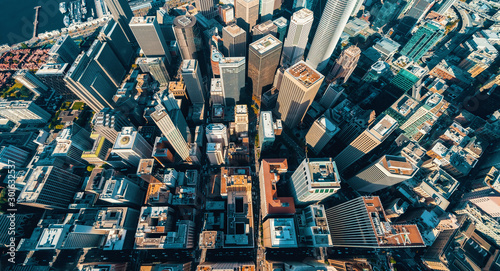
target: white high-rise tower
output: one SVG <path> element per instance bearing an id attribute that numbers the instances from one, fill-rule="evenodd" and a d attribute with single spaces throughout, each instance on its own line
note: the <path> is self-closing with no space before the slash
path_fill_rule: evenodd
<path id="1" fill-rule="evenodd" d="M 284 46 L 282 60 L 282 65 L 292 65 L 296 63 L 302 59 L 307 43 L 310 30 L 313 22 L 314 16 L 313 12 L 309 9 L 303 8 L 292 15 L 288 32 L 287 37 L 284 42 Z"/>

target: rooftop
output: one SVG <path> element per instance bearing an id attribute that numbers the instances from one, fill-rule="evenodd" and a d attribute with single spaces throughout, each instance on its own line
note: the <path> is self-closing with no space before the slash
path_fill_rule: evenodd
<path id="1" fill-rule="evenodd" d="M 397 121 L 393 118 L 388 115 L 386 115 L 376 123 L 370 130 L 372 132 L 376 133 L 376 136 L 380 138 L 379 139 L 383 138 L 392 132 L 398 125 Z"/>
<path id="2" fill-rule="evenodd" d="M 225 30 L 233 36 L 236 36 L 240 34 L 245 33 L 245 30 L 244 30 L 237 25 L 235 24 L 234 24 L 224 27 Z"/>
<path id="3" fill-rule="evenodd" d="M 261 114 L 261 119 L 259 125 L 263 126 L 262 127 L 262 131 L 264 132 L 264 137 L 267 138 L 275 138 L 274 130 L 273 126 L 272 113 L 271 111 L 262 111 Z"/>
<path id="4" fill-rule="evenodd" d="M 293 76 L 293 77 L 301 83 L 307 88 L 314 84 L 323 78 L 325 77 L 320 73 L 308 65 L 303 61 L 301 61 L 287 69 L 286 72 Z"/>
<path id="5" fill-rule="evenodd" d="M 306 158 L 308 167 L 311 174 L 311 186 L 316 187 L 335 186 L 340 187 L 340 177 L 336 166 L 334 161 L 330 158 Z"/>
<path id="6" fill-rule="evenodd" d="M 295 208 L 294 201 L 293 197 L 278 197 L 276 184 L 280 179 L 280 174 L 286 172 L 288 168 L 287 159 L 263 159 L 261 162 L 261 171 L 263 172 L 263 176 L 260 176 L 260 180 L 263 184 L 265 196 L 265 201 L 267 204 L 267 213 L 272 214 L 295 214 Z"/>
<path id="7" fill-rule="evenodd" d="M 252 48 L 261 54 L 264 54 L 269 51 L 279 46 L 281 46 L 281 41 L 269 33 L 268 35 L 250 44 L 250 48 Z"/>
<path id="8" fill-rule="evenodd" d="M 296 236 L 294 220 L 293 218 L 270 218 L 269 221 L 270 239 L 272 247 L 284 248 L 285 247 L 297 247 L 297 236 Z"/>

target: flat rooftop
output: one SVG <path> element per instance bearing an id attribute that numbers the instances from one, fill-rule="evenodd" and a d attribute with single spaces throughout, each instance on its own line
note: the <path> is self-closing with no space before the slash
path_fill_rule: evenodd
<path id="1" fill-rule="evenodd" d="M 245 30 L 244 30 L 237 25 L 235 24 L 230 25 L 223 28 L 227 31 L 227 32 L 233 36 L 236 36 L 245 33 Z"/>
<path id="2" fill-rule="evenodd" d="M 262 129 L 265 138 L 275 138 L 274 130 L 273 125 L 272 115 L 271 111 L 262 111 L 261 114 L 261 121 L 258 125 L 262 125 Z"/>
<path id="3" fill-rule="evenodd" d="M 301 61 L 287 69 L 288 70 L 285 71 L 291 75 L 303 85 L 308 88 L 309 87 L 317 82 L 324 77 L 323 75 L 308 65 L 303 61 Z"/>
<path id="4" fill-rule="evenodd" d="M 393 131 L 397 126 L 398 125 L 396 120 L 388 115 L 386 115 L 376 123 L 371 130 L 371 131 L 375 132 L 382 138 L 384 137 Z"/>
<path id="5" fill-rule="evenodd" d="M 330 158 L 309 158 L 307 162 L 308 167 L 311 174 L 311 186 L 314 187 L 320 186 L 323 187 L 326 185 L 332 186 L 336 186 L 340 187 L 340 177 L 334 161 Z"/>
<path id="6" fill-rule="evenodd" d="M 268 35 L 250 44 L 250 47 L 257 51 L 258 53 L 263 54 L 270 50 L 274 49 L 282 44 L 280 40 L 270 34 L 268 34 Z"/>
<path id="7" fill-rule="evenodd" d="M 388 155 L 384 155 L 380 160 L 380 164 L 387 170 L 393 174 L 395 174 L 407 176 L 412 176 L 417 170 L 417 168 L 413 166 L 413 164 L 407 161 L 406 157 Z"/>
<path id="8" fill-rule="evenodd" d="M 145 17 L 133 17 L 130 22 L 130 24 L 153 24 L 156 19 L 156 16 L 147 16 Z"/>
<path id="9" fill-rule="evenodd" d="M 263 177 L 259 180 L 264 183 L 265 194 L 268 211 L 269 214 L 274 214 L 278 213 L 285 214 L 295 214 L 295 208 L 294 201 L 293 197 L 278 197 L 276 183 L 279 181 L 281 172 L 286 172 L 288 165 L 286 159 L 263 159 L 261 162 L 261 169 L 263 172 Z"/>

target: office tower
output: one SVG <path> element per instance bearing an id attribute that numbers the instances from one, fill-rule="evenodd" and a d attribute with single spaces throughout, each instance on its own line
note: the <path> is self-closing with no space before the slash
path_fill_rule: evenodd
<path id="1" fill-rule="evenodd" d="M 390 66 L 387 62 L 379 60 L 373 64 L 372 64 L 370 68 L 364 76 L 363 75 L 362 81 L 369 83 L 378 81 L 379 79 L 387 77 L 387 75 L 392 74 L 391 69 L 390 71 Z"/>
<path id="2" fill-rule="evenodd" d="M 401 51 L 401 54 L 405 56 L 414 61 L 417 61 L 435 45 L 441 38 L 444 34 L 444 30 L 441 25 L 432 21 L 428 21 L 416 31 L 408 42 Z"/>
<path id="3" fill-rule="evenodd" d="M 379 197 L 359 197 L 354 199 L 330 208 L 326 210 L 327 220 L 329 225 L 333 246 L 344 247 L 373 248 L 401 248 L 424 247 L 425 245 L 419 230 L 415 224 L 391 224 L 389 219 L 385 215 L 384 210 Z"/>
<path id="4" fill-rule="evenodd" d="M 458 67 L 464 70 L 470 74 L 472 78 L 474 78 L 490 67 L 490 66 L 494 61 L 496 54 L 491 54 L 485 51 L 481 52 L 477 50 L 476 52 L 472 52 L 464 59 L 459 63 Z"/>
<path id="5" fill-rule="evenodd" d="M 105 108 L 95 114 L 93 120 L 93 128 L 97 134 L 103 136 L 110 142 L 114 143 L 116 140 L 118 135 L 121 131 L 123 127 L 128 126 L 132 126 L 129 120 L 120 112 L 116 110 L 113 110 L 109 108 Z"/>
<path id="6" fill-rule="evenodd" d="M 198 59 L 198 52 L 201 51 L 201 35 L 199 30 L 196 24 L 196 17 L 189 15 L 183 15 L 175 18 L 174 21 L 174 32 L 181 56 L 183 60 L 192 59 Z"/>
<path id="7" fill-rule="evenodd" d="M 127 72 L 125 68 L 121 63 L 117 55 L 113 51 L 111 45 L 107 42 L 103 42 L 99 40 L 95 40 L 87 52 L 87 54 L 99 67 L 102 71 L 104 76 L 106 76 L 113 84 L 117 88 L 122 84 L 122 80 Z"/>
<path id="8" fill-rule="evenodd" d="M 274 80 L 274 75 L 280 59 L 282 44 L 277 38 L 271 35 L 267 35 L 267 36 L 256 41 L 250 44 L 248 63 L 248 76 L 251 81 L 253 96 L 260 100 L 262 94 L 271 88 Z"/>
<path id="9" fill-rule="evenodd" d="M 249 33 L 253 27 L 257 23 L 259 14 L 259 0 L 235 0 L 234 7 L 235 5 L 235 15 L 238 25 L 248 33 Z"/>
<path id="10" fill-rule="evenodd" d="M 227 58 L 222 58 L 219 64 L 220 73 L 222 86 L 224 91 L 225 103 L 228 105 L 234 105 L 238 103 L 246 101 L 245 83 L 246 79 L 245 72 L 245 57 L 225 57 Z"/>
<path id="11" fill-rule="evenodd" d="M 331 111 L 328 110 L 324 115 L 315 120 L 305 137 L 306 142 L 309 147 L 315 154 L 319 154 L 323 149 L 330 141 L 340 130 L 340 129 L 334 122 L 331 117 L 334 117 L 329 114 Z"/>
<path id="12" fill-rule="evenodd" d="M 97 39 L 104 43 L 107 42 L 110 46 L 115 55 L 117 56 L 121 63 L 124 68 L 128 69 L 132 61 L 135 56 L 135 52 L 133 47 L 128 41 L 126 35 L 120 27 L 114 20 L 109 20 L 107 24 L 103 26 L 100 32 L 97 37 Z"/>
<path id="13" fill-rule="evenodd" d="M 198 11 L 204 16 L 208 19 L 211 19 L 215 17 L 217 13 L 217 9 L 216 8 L 219 2 L 215 0 L 195 0 L 195 4 Z"/>
<path id="14" fill-rule="evenodd" d="M 142 50 L 147 57 L 166 57 L 169 63 L 171 62 L 170 55 L 165 39 L 155 16 L 147 16 L 145 17 L 133 17 L 129 24 L 132 31 L 136 39 Z"/>
<path id="15" fill-rule="evenodd" d="M 92 132 L 91 137 L 94 141 L 92 148 L 86 150 L 82 152 L 81 159 L 85 160 L 88 163 L 97 166 L 104 166 L 104 164 L 107 164 L 106 160 L 108 156 L 108 151 L 113 148 L 113 143 L 109 141 L 103 136 L 99 134 L 93 133 Z"/>
<path id="16" fill-rule="evenodd" d="M 301 61 L 286 70 L 282 81 L 277 103 L 276 110 L 283 121 L 283 123 L 291 129 L 293 129 L 301 122 L 318 91 L 323 81 L 324 76 L 303 61 Z"/>
<path id="17" fill-rule="evenodd" d="M 235 133 L 239 136 L 242 134 L 248 134 L 248 125 L 249 121 L 248 114 L 248 106 L 245 104 L 239 104 L 235 106 Z"/>
<path id="18" fill-rule="evenodd" d="M 267 150 L 271 147 L 273 146 L 275 140 L 275 136 L 273 124 L 272 113 L 271 111 L 261 111 L 260 114 L 259 127 L 258 131 L 259 135 L 259 145 L 261 152 L 263 152 Z"/>
<path id="19" fill-rule="evenodd" d="M 331 82 L 333 83 L 329 84 L 322 96 L 319 102 L 321 106 L 322 106 L 326 109 L 332 108 L 336 103 L 338 99 L 343 95 L 344 89 L 341 85 L 334 83 L 336 82 Z"/>
<path id="20" fill-rule="evenodd" d="M 0 100 L 0 116 L 9 120 L 17 124 L 39 124 L 46 123 L 50 120 L 51 116 L 48 112 L 41 108 L 32 101 L 10 101 Z"/>
<path id="21" fill-rule="evenodd" d="M 30 152 L 27 151 L 19 148 L 13 145 L 10 145 L 6 146 L 1 146 L 0 149 L 0 169 L 7 168 L 8 166 L 21 167 L 25 165 L 27 161 L 30 156 Z"/>
<path id="22" fill-rule="evenodd" d="M 224 147 L 228 147 L 229 143 L 229 133 L 226 126 L 224 124 L 220 123 L 212 123 L 207 125 L 206 130 L 206 134 L 207 142 L 210 143 L 219 143 Z"/>
<path id="23" fill-rule="evenodd" d="M 136 41 L 132 32 L 129 26 L 129 23 L 134 15 L 133 14 L 127 0 L 104 0 L 105 4 L 109 10 L 113 18 L 119 25 L 123 32 L 126 36 L 129 43 L 135 44 Z"/>
<path id="24" fill-rule="evenodd" d="M 56 63 L 72 63 L 81 52 L 79 48 L 75 43 L 72 38 L 68 35 L 64 35 L 57 39 L 56 43 L 52 46 L 48 53 L 50 57 L 50 61 Z"/>
<path id="25" fill-rule="evenodd" d="M 48 91 L 49 89 L 46 85 L 33 74 L 28 70 L 24 69 L 23 70 L 19 70 L 14 73 L 13 78 L 17 81 L 21 83 L 27 88 L 33 92 L 36 96 L 39 96 L 44 93 Z"/>
<path id="26" fill-rule="evenodd" d="M 304 244 L 308 247 L 331 247 L 333 246 L 329 228 L 328 227 L 327 219 L 325 210 L 323 205 L 313 204 L 303 209 L 302 212 L 298 213 L 296 217 L 298 232 L 299 243 Z"/>
<path id="27" fill-rule="evenodd" d="M 409 9 L 405 10 L 406 7 L 403 10 L 398 19 L 399 19 L 403 16 L 396 28 L 395 32 L 401 35 L 407 35 L 413 28 L 416 25 L 420 22 L 431 8 L 434 5 L 435 1 L 431 0 L 422 0 L 418 1 L 408 1 L 407 6 L 412 5 Z"/>
<path id="28" fill-rule="evenodd" d="M 283 17 L 279 17 L 278 19 L 273 20 L 273 23 L 276 25 L 277 29 L 277 38 L 282 42 L 284 42 L 285 37 L 287 33 L 288 24 L 288 20 Z"/>
<path id="29" fill-rule="evenodd" d="M 272 20 L 275 2 L 275 0 L 260 0 L 259 10 L 260 18 L 260 22 L 264 22 L 268 20 Z"/>
<path id="30" fill-rule="evenodd" d="M 219 5 L 219 10 L 218 8 L 219 14 L 219 15 L 224 23 L 227 25 L 234 21 L 235 20 L 234 13 L 234 7 L 231 5 L 225 4 L 223 5 Z"/>
<path id="31" fill-rule="evenodd" d="M 221 52 L 219 52 L 215 46 L 211 45 L 211 49 L 210 58 L 212 74 L 214 77 L 218 77 L 220 76 L 219 63 L 223 58 L 224 57 Z"/>
<path id="32" fill-rule="evenodd" d="M 267 248 L 297 248 L 298 246 L 294 220 L 293 218 L 270 218 L 262 223 L 263 241 L 263 246 Z"/>
<path id="33" fill-rule="evenodd" d="M 262 159 L 259 174 L 260 201 L 261 205 L 262 221 L 265 221 L 269 217 L 287 216 L 295 214 L 295 206 L 293 197 L 278 197 L 277 184 L 281 180 L 281 175 L 287 172 L 288 168 L 288 164 L 286 159 Z"/>
<path id="34" fill-rule="evenodd" d="M 343 172 L 347 168 L 379 145 L 397 128 L 398 124 L 396 120 L 386 114 L 385 116 L 378 120 L 370 127 L 362 133 L 341 152 L 334 159 L 337 165 L 339 172 Z"/>
<path id="35" fill-rule="evenodd" d="M 172 110 L 167 113 L 167 112 L 163 106 L 156 106 L 156 111 L 151 114 L 151 117 L 156 124 L 162 132 L 163 136 L 167 138 L 168 141 L 172 147 L 182 160 L 188 160 L 189 156 L 190 149 L 188 143 L 188 138 L 187 131 L 188 127 L 186 122 L 180 110 Z"/>
<path id="36" fill-rule="evenodd" d="M 55 95 L 60 95 L 68 99 L 74 100 L 76 97 L 72 91 L 67 87 L 64 81 L 64 78 L 71 65 L 67 63 L 48 63 L 43 65 L 39 68 L 35 74 L 44 84 L 51 88 L 55 90 Z"/>
<path id="37" fill-rule="evenodd" d="M 437 93 L 434 93 L 428 98 L 424 104 L 417 109 L 413 115 L 411 115 L 407 121 L 400 126 L 401 130 L 403 130 L 406 136 L 407 136 L 411 139 L 415 135 L 416 135 L 421 125 L 428 121 L 437 119 L 437 114 L 441 109 L 446 102 L 443 96 Z"/>
<path id="38" fill-rule="evenodd" d="M 426 70 L 418 65 L 412 63 L 406 67 L 400 70 L 396 76 L 392 79 L 390 83 L 397 88 L 398 88 L 405 93 L 412 89 L 414 86 L 427 72 Z M 400 97 L 400 90 L 394 96 Z M 393 90 L 393 92 L 398 90 Z"/>
<path id="39" fill-rule="evenodd" d="M 150 158 L 152 151 L 152 147 L 143 137 L 140 133 L 136 131 L 134 127 L 123 127 L 120 133 L 118 133 L 117 138 L 113 146 L 112 153 L 119 156 L 128 163 L 133 166 L 138 166 L 141 159 Z"/>
<path id="40" fill-rule="evenodd" d="M 396 15 L 396 11 L 400 9 L 400 5 L 401 3 L 397 0 L 391 0 L 389 1 L 384 1 L 384 2 L 378 13 L 378 14 L 373 22 L 373 28 L 375 29 L 379 29 L 384 26 L 393 19 Z"/>
<path id="41" fill-rule="evenodd" d="M 225 163 L 224 161 L 225 153 L 223 146 L 219 143 L 207 143 L 206 146 L 206 150 L 207 156 L 211 165 L 221 165 Z"/>
<path id="42" fill-rule="evenodd" d="M 224 89 L 222 86 L 222 80 L 219 78 L 212 78 L 211 80 L 210 99 L 210 103 L 213 105 L 217 104 L 218 105 L 225 105 L 225 98 Z"/>
<path id="43" fill-rule="evenodd" d="M 121 176 L 114 176 L 107 180 L 106 180 L 102 191 L 99 196 L 100 200 L 116 205 L 122 205 L 124 204 L 129 205 L 140 206 L 142 202 L 143 193 L 138 185 L 128 178 Z"/>
<path id="44" fill-rule="evenodd" d="M 73 199 L 75 193 L 80 187 L 80 176 L 74 174 L 70 172 L 54 166 L 39 166 L 27 172 L 29 173 L 25 175 L 25 180 L 26 184 L 19 195 L 17 202 L 19 204 L 26 205 L 39 208 L 52 209 L 56 208 L 61 209 L 66 209 Z"/>
<path id="45" fill-rule="evenodd" d="M 340 188 L 340 184 L 341 180 L 335 163 L 331 158 L 305 158 L 292 175 L 291 178 L 292 193 L 294 197 L 296 205 L 307 205 L 324 199 L 336 193 Z"/>
<path id="46" fill-rule="evenodd" d="M 155 80 L 159 83 L 161 87 L 165 87 L 169 85 L 170 78 L 165 65 L 166 57 L 157 57 L 151 58 L 138 58 L 136 63 L 140 66 L 143 73 L 147 68 L 147 70 Z"/>
<path id="47" fill-rule="evenodd" d="M 246 42 L 247 38 L 246 36 L 247 32 L 235 24 L 233 24 L 223 28 L 222 32 L 223 44 L 224 49 L 223 52 L 224 56 L 229 57 L 246 57 Z"/>
<path id="48" fill-rule="evenodd" d="M 353 177 L 348 180 L 347 182 L 351 187 L 359 192 L 372 193 L 394 185 L 400 183 L 413 177 L 419 169 L 405 158 L 400 156 L 384 155 L 375 162 L 362 170 Z"/>
<path id="49" fill-rule="evenodd" d="M 64 78 L 68 88 L 80 99 L 84 101 L 94 112 L 98 112 L 102 109 L 106 107 L 114 108 L 115 104 L 113 100 L 113 96 L 116 92 L 116 87 L 95 60 L 85 53 L 81 53 L 77 58 L 69 70 Z M 117 63 L 119 68 L 121 64 Z M 113 65 L 113 62 L 108 64 Z"/>
<path id="50" fill-rule="evenodd" d="M 195 59 L 184 59 L 181 68 L 183 80 L 184 80 L 188 94 L 188 96 L 192 104 L 205 103 L 205 92 L 206 94 L 205 86 L 203 82 L 203 79 L 199 65 L 199 62 Z"/>
<path id="51" fill-rule="evenodd" d="M 361 54 L 361 50 L 357 46 L 353 45 L 348 48 L 342 51 L 341 55 L 336 59 L 335 63 L 327 77 L 328 80 L 334 80 L 343 79 L 343 83 L 347 82 L 348 79 L 356 67 L 358 61 Z"/>
<path id="52" fill-rule="evenodd" d="M 284 42 L 284 45 L 282 61 L 283 65 L 293 65 L 299 61 L 302 60 L 307 43 L 310 30 L 314 19 L 314 15 L 312 11 L 308 9 L 304 8 L 294 13 L 293 14 L 290 21 L 290 25 L 287 36 Z"/>
<path id="53" fill-rule="evenodd" d="M 325 69 L 332 54 L 352 12 L 357 1 L 341 0 L 342 1 L 334 0 L 328 0 L 327 2 L 309 51 L 306 62 L 313 68 L 319 70 L 323 70 Z"/>
<path id="54" fill-rule="evenodd" d="M 278 38 L 277 33 L 278 27 L 270 20 L 268 20 L 264 22 L 260 24 L 254 26 L 252 30 L 252 41 L 256 41 L 270 34 Z"/>
<path id="55" fill-rule="evenodd" d="M 442 15 L 444 15 L 449 9 L 456 1 L 457 0 L 444 0 L 446 1 L 442 1 L 442 3 L 437 12 L 438 13 Z"/>
<path id="56" fill-rule="evenodd" d="M 87 150 L 91 148 L 93 144 L 93 139 L 90 138 L 90 133 L 85 129 L 76 124 L 72 124 L 72 125 L 66 128 L 59 132 L 55 140 L 56 144 L 53 150 L 51 155 L 58 160 L 63 162 L 72 166 L 86 166 L 86 161 L 81 158 L 83 151 Z"/>

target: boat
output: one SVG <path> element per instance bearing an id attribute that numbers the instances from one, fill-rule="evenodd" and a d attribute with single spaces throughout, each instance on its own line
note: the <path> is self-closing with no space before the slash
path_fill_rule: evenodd
<path id="1" fill-rule="evenodd" d="M 63 21 L 64 24 L 67 28 L 70 24 L 70 19 L 68 15 L 65 15 Z"/>
<path id="2" fill-rule="evenodd" d="M 61 2 L 59 5 L 59 11 L 62 13 L 60 14 L 65 14 L 67 12 L 66 3 L 67 2 Z"/>

